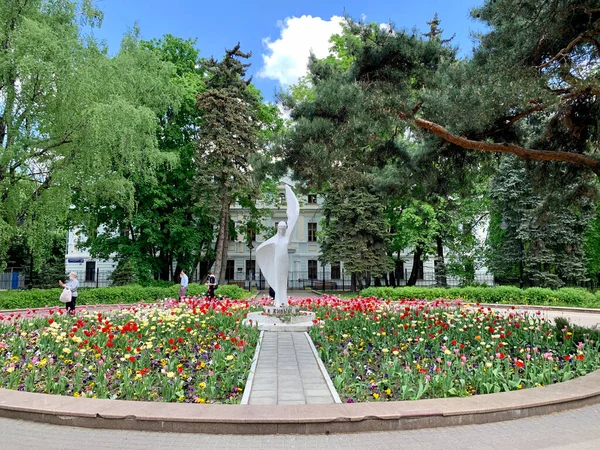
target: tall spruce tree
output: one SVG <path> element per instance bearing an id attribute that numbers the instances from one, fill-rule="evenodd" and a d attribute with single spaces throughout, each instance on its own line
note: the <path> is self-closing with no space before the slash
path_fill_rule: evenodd
<path id="1" fill-rule="evenodd" d="M 594 186 L 581 186 L 581 177 L 575 177 L 563 164 L 550 168 L 551 176 L 548 176 L 548 168 L 538 163 L 525 162 L 509 156 L 502 163 L 491 187 L 492 210 L 493 216 L 489 241 L 490 249 L 488 266 L 497 277 L 518 280 L 525 284 L 548 287 L 559 287 L 568 282 L 579 282 L 587 279 L 584 240 L 585 232 L 596 208 L 590 193 L 594 193 Z"/>
<path id="2" fill-rule="evenodd" d="M 340 261 L 344 263 L 345 270 L 352 274 L 352 290 L 361 289 L 369 281 L 371 276 L 382 277 L 393 268 L 393 264 L 388 254 L 390 238 L 383 207 L 376 196 L 370 193 L 362 186 L 346 186 L 342 189 L 331 189 L 327 193 L 323 207 L 324 221 L 324 227 L 321 238 L 322 247 L 322 258 L 324 262 Z"/>
<path id="3" fill-rule="evenodd" d="M 206 90 L 197 96 L 197 106 L 202 111 L 197 143 L 197 159 L 198 169 L 197 190 L 212 194 L 212 200 L 217 207 L 218 221 L 215 251 L 215 273 L 219 280 L 225 280 L 227 253 L 227 246 L 230 223 L 230 206 L 237 197 L 256 191 L 251 175 L 250 158 L 258 151 L 258 117 L 259 103 L 254 91 L 249 88 L 250 80 L 246 79 L 246 71 L 250 64 L 242 63 L 252 55 L 241 51 L 240 43 L 232 49 L 227 51 L 221 62 L 211 58 L 203 64 L 209 77 L 206 81 Z"/>

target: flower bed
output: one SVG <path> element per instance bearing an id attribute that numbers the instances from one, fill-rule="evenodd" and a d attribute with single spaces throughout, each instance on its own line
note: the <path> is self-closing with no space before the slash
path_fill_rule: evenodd
<path id="1" fill-rule="evenodd" d="M 294 302 L 303 308 L 313 310 L 323 322 L 311 330 L 310 334 L 340 396 L 346 402 L 382 400 L 408 400 L 492 393 L 546 385 L 567 380 L 600 369 L 598 330 L 576 329 L 577 340 L 573 340 L 574 330 L 563 324 L 557 326 L 547 322 L 540 314 L 528 316 L 512 311 L 502 313 L 455 301 L 442 300 L 430 302 L 419 300 L 384 301 L 373 298 L 342 299 L 326 296 L 323 300 L 315 299 Z"/>
<path id="2" fill-rule="evenodd" d="M 33 310 L 26 314 L 0 317 L 0 387 L 35 392 L 96 398 L 176 402 L 238 403 L 241 398 L 259 334 L 256 329 L 242 325 L 242 320 L 253 305 L 245 301 L 224 300 L 213 305 L 202 299 L 193 298 L 183 302 L 168 301 L 150 305 L 139 304 L 113 313 L 79 313 L 74 316 L 65 315 L 62 310 L 41 314 Z"/>

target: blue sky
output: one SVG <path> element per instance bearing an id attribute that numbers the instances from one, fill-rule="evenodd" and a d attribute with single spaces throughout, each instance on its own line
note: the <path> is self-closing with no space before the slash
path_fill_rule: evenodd
<path id="1" fill-rule="evenodd" d="M 104 21 L 100 29 L 93 32 L 96 37 L 106 41 L 112 54 L 118 51 L 122 35 L 137 22 L 143 39 L 158 38 L 167 33 L 184 38 L 197 38 L 197 45 L 203 57 L 213 56 L 220 58 L 226 48 L 230 48 L 240 41 L 243 50 L 252 52 L 252 65 L 250 73 L 254 75 L 254 83 L 263 93 L 267 100 L 273 100 L 276 89 L 293 82 L 304 70 L 307 52 L 311 49 L 319 56 L 328 50 L 327 37 L 338 28 L 338 17 L 346 13 L 355 18 L 365 17 L 368 22 L 385 23 L 391 21 L 398 27 L 412 29 L 415 25 L 419 30 L 426 31 L 427 23 L 437 11 L 446 37 L 456 34 L 453 44 L 459 46 L 461 56 L 470 54 L 473 44 L 470 33 L 482 29 L 482 25 L 469 17 L 469 10 L 482 4 L 484 0 L 422 0 L 418 2 L 403 0 L 331 0 L 285 1 L 263 0 L 235 2 L 220 0 L 205 1 L 199 0 L 98 0 L 98 6 L 104 11 Z M 268 56 L 266 64 L 262 55 Z"/>

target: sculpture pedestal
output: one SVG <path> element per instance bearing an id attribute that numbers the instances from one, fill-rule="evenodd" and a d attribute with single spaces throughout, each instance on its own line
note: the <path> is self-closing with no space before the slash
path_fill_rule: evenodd
<path id="1" fill-rule="evenodd" d="M 295 331 L 296 332 L 304 332 L 309 330 L 316 323 L 316 316 L 314 312 L 304 311 L 300 311 L 299 308 L 287 306 L 282 307 L 266 306 L 263 312 L 255 312 L 249 313 L 247 317 L 243 322 L 246 325 L 257 326 L 259 330 L 264 331 L 287 332 Z"/>

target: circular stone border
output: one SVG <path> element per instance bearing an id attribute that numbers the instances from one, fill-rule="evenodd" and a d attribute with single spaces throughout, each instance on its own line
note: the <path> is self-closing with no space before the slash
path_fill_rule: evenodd
<path id="1" fill-rule="evenodd" d="M 408 401 L 315 405 L 233 405 L 213 404 L 203 405 L 79 398 L 0 389 L 0 417 L 88 428 L 217 434 L 244 434 L 253 435 L 276 434 L 320 434 L 404 430 L 488 423 L 553 413 L 600 403 L 600 369 L 582 377 L 548 386 L 479 396 Z"/>
<path id="2" fill-rule="evenodd" d="M 24 392 L 0 388 L 0 417 L 87 428 L 216 434 L 258 435 L 277 434 L 320 434 L 406 430 L 489 423 L 554 413 L 600 403 L 600 370 L 568 381 L 547 386 L 478 396 L 407 401 L 314 405 L 259 405 L 187 404 L 79 398 L 56 395 Z M 559 308 L 567 312 L 576 308 Z M 577 312 L 593 312 L 581 309 Z"/>

